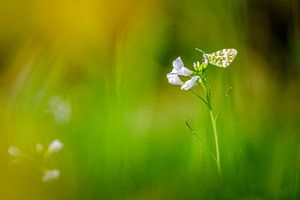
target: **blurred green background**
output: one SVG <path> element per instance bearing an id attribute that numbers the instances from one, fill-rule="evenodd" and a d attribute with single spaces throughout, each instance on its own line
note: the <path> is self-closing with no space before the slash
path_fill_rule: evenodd
<path id="1" fill-rule="evenodd" d="M 133 0 L 129 1 L 107 0 L 26 0 L 0 0 L 0 199 L 105 199 L 144 200 L 191 199 L 299 199 L 300 141 L 299 75 L 300 71 L 300 5 L 298 0 L 221 0 L 172 0 Z M 239 51 L 236 59 L 228 69 L 209 67 L 208 74 L 213 94 L 213 106 L 218 106 L 229 86 L 233 87 L 232 93 L 226 104 L 217 124 L 220 139 L 223 174 L 222 179 L 218 177 L 216 165 L 193 135 L 185 128 L 184 119 L 188 120 L 212 150 L 214 149 L 211 126 L 206 108 L 195 96 L 167 83 L 166 74 L 171 71 L 173 60 L 180 55 L 187 66 L 191 66 L 193 61 L 201 60 L 202 56 L 194 47 L 200 48 L 209 53 L 224 48 L 235 48 Z M 47 145 L 56 137 L 64 143 L 64 148 L 49 161 L 49 168 L 58 168 L 61 172 L 60 178 L 50 183 L 41 182 L 42 173 L 35 161 L 27 160 L 13 164 L 6 150 L 11 146 L 17 146 L 24 152 L 32 154 L 36 143 Z M 50 112 L 54 99 L 67 103 L 62 105 L 57 116 Z M 202 93 L 200 86 L 196 91 Z"/>

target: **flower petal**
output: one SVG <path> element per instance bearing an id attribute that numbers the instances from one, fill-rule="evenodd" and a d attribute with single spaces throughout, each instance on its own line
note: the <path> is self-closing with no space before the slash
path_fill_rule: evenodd
<path id="1" fill-rule="evenodd" d="M 173 68 L 171 72 L 169 74 L 179 75 L 179 71 L 174 68 Z"/>
<path id="2" fill-rule="evenodd" d="M 177 69 L 175 70 L 180 71 L 181 68 L 184 67 L 183 61 L 182 61 L 180 57 L 177 58 L 177 59 L 173 61 L 173 65 L 174 69 Z"/>
<path id="3" fill-rule="evenodd" d="M 181 88 L 183 90 L 188 90 L 195 86 L 197 83 L 197 82 L 200 78 L 200 76 L 193 76 L 192 78 L 184 83 Z"/>
<path id="4" fill-rule="evenodd" d="M 169 73 L 168 75 L 167 73 L 167 78 L 169 83 L 173 85 L 182 85 L 183 83 L 181 79 L 179 78 L 177 74 Z"/>
<path id="5" fill-rule="evenodd" d="M 55 139 L 55 141 L 54 139 L 50 145 L 49 145 L 47 153 L 50 154 L 55 153 L 59 151 L 63 148 L 63 143 L 61 143 L 61 141 L 57 139 Z"/>
<path id="6" fill-rule="evenodd" d="M 50 169 L 45 171 L 43 176 L 42 179 L 43 182 L 49 182 L 53 180 L 58 179 L 60 175 L 60 171 L 57 169 Z"/>
<path id="7" fill-rule="evenodd" d="M 190 76 L 192 73 L 192 71 L 185 67 L 182 67 L 178 73 L 178 75 L 186 76 Z"/>

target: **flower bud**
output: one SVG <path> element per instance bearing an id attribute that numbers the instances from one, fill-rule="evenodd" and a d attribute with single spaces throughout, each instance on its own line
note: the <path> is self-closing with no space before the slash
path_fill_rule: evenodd
<path id="1" fill-rule="evenodd" d="M 43 176 L 42 179 L 43 182 L 49 182 L 53 180 L 58 179 L 60 175 L 60 171 L 58 169 L 54 169 L 50 170 L 51 169 L 45 171 Z"/>
<path id="2" fill-rule="evenodd" d="M 22 151 L 18 150 L 20 149 L 14 146 L 10 146 L 8 149 L 9 156 L 10 155 L 14 157 L 20 157 L 22 153 L 20 152 Z"/>

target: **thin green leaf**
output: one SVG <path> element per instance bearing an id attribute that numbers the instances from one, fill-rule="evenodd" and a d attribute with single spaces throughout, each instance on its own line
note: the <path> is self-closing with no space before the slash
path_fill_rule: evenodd
<path id="1" fill-rule="evenodd" d="M 216 158 L 215 156 L 203 142 L 201 138 L 193 129 L 189 124 L 187 120 L 185 120 L 185 123 L 187 127 L 194 136 L 198 139 L 200 143 L 210 155 L 216 162 Z"/>

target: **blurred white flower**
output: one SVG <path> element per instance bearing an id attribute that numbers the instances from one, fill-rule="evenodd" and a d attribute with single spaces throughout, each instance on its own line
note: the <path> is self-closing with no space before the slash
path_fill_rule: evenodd
<path id="1" fill-rule="evenodd" d="M 25 154 L 20 151 L 20 149 L 14 146 L 10 146 L 8 149 L 8 154 L 14 157 L 11 163 L 11 164 L 15 164 L 23 159 L 28 159 L 28 161 L 31 161 L 37 164 L 37 166 L 42 168 L 44 172 L 43 174 L 42 181 L 47 182 L 49 182 L 53 180 L 58 179 L 60 175 L 60 171 L 57 169 L 48 169 L 47 164 L 48 166 L 48 160 L 52 154 L 57 152 L 61 150 L 63 148 L 63 144 L 60 140 L 56 139 L 50 143 L 50 144 L 46 152 L 44 151 L 44 147 L 42 144 L 38 143 L 36 144 L 35 149 L 35 153 L 40 155 L 39 156 L 39 157 L 29 154 Z"/>
<path id="2" fill-rule="evenodd" d="M 14 146 L 10 146 L 8 149 L 9 156 L 10 155 L 14 157 L 20 157 L 22 154 L 19 148 L 18 148 Z"/>
<path id="3" fill-rule="evenodd" d="M 192 78 L 184 83 L 181 88 L 183 90 L 188 90 L 195 86 L 197 83 L 199 79 L 200 81 L 200 76 L 193 76 Z"/>
<path id="4" fill-rule="evenodd" d="M 44 149 L 44 146 L 42 144 L 38 143 L 36 145 L 36 152 L 38 153 L 42 153 Z"/>
<path id="5" fill-rule="evenodd" d="M 60 171 L 57 169 L 52 169 L 50 170 L 51 169 L 45 171 L 43 176 L 42 179 L 43 182 L 49 182 L 53 180 L 58 179 L 60 175 Z"/>
<path id="6" fill-rule="evenodd" d="M 53 140 L 51 144 L 49 146 L 47 152 L 49 154 L 55 153 L 59 151 L 63 148 L 63 144 L 60 140 L 56 139 L 54 140 Z"/>
<path id="7" fill-rule="evenodd" d="M 56 121 L 58 124 L 62 124 L 67 122 L 70 120 L 71 116 L 71 105 L 70 101 L 66 100 L 64 100 L 60 97 L 59 96 L 55 96 L 49 99 L 49 105 L 47 109 L 47 112 L 53 113 Z"/>

